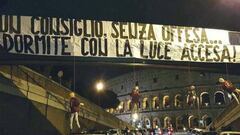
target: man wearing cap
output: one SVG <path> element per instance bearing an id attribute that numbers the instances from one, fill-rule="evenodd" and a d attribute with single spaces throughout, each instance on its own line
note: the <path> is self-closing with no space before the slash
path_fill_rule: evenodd
<path id="1" fill-rule="evenodd" d="M 240 103 L 237 96 L 239 96 L 240 94 L 240 90 L 235 87 L 230 81 L 226 80 L 222 79 L 224 78 L 219 78 L 219 82 L 221 85 L 222 89 L 226 91 L 232 96 L 233 96 L 237 103 L 240 104 Z"/>
<path id="2" fill-rule="evenodd" d="M 70 95 L 70 109 L 71 113 L 70 120 L 70 128 L 72 131 L 73 127 L 73 120 L 75 116 L 75 119 L 77 125 L 79 129 L 80 127 L 80 126 L 78 118 L 79 107 L 80 103 L 78 99 L 75 97 L 75 93 L 73 92 L 71 92 Z"/>

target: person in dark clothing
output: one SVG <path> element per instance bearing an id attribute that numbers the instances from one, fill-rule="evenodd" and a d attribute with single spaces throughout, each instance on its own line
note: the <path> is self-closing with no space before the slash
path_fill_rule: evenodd
<path id="1" fill-rule="evenodd" d="M 77 123 L 78 128 L 80 128 L 80 126 L 78 118 L 78 113 L 80 108 L 79 107 L 80 103 L 78 99 L 75 97 L 75 93 L 71 92 L 70 95 L 70 109 L 71 113 L 70 120 L 70 128 L 72 131 L 73 127 L 73 120 L 75 116 L 76 125 Z"/>
<path id="2" fill-rule="evenodd" d="M 240 90 L 235 87 L 230 81 L 226 80 L 222 79 L 224 78 L 219 78 L 219 82 L 223 90 L 227 91 L 231 96 L 233 96 L 237 103 L 240 104 L 238 97 L 240 94 Z"/>

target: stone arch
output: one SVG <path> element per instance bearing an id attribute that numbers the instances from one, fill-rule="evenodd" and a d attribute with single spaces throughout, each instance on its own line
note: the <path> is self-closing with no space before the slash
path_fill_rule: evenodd
<path id="1" fill-rule="evenodd" d="M 150 127 L 151 129 L 151 122 L 149 118 L 144 118 L 144 124 L 145 128 L 149 129 Z"/>
<path id="2" fill-rule="evenodd" d="M 179 108 L 183 106 L 183 102 L 182 95 L 181 94 L 177 94 L 174 99 L 176 99 L 174 101 L 174 105 L 175 107 L 179 107 Z"/>
<path id="3" fill-rule="evenodd" d="M 167 95 L 166 94 L 163 98 L 163 107 L 165 108 L 169 108 L 170 106 L 170 97 Z"/>
<path id="4" fill-rule="evenodd" d="M 159 128 L 160 126 L 160 121 L 158 117 L 155 117 L 152 122 L 153 128 Z"/>
<path id="5" fill-rule="evenodd" d="M 110 108 L 109 111 L 110 113 L 114 113 L 114 109 L 112 108 Z"/>
<path id="6" fill-rule="evenodd" d="M 159 107 L 159 99 L 156 95 L 155 97 L 153 97 L 152 101 L 152 105 L 153 109 L 158 109 Z"/>
<path id="7" fill-rule="evenodd" d="M 198 118 L 196 116 L 192 115 L 190 115 L 188 119 L 189 127 L 189 128 L 193 128 L 198 127 Z"/>
<path id="8" fill-rule="evenodd" d="M 164 119 L 164 128 L 168 128 L 169 124 L 171 124 L 171 118 L 168 116 L 167 115 Z"/>
<path id="9" fill-rule="evenodd" d="M 205 115 L 202 117 L 203 123 L 204 128 L 205 127 L 209 125 L 212 121 L 212 118 L 207 115 Z"/>
<path id="10" fill-rule="evenodd" d="M 148 109 L 149 107 L 148 98 L 146 96 L 143 100 L 142 105 L 142 109 Z"/>
<path id="11" fill-rule="evenodd" d="M 177 116 L 176 119 L 176 129 L 179 130 L 183 129 L 184 126 L 183 121 L 183 116 Z"/>
<path id="12" fill-rule="evenodd" d="M 216 91 L 214 94 L 214 100 L 215 104 L 221 105 L 226 103 L 225 94 L 221 91 Z"/>
<path id="13" fill-rule="evenodd" d="M 118 107 L 119 112 L 122 113 L 124 110 L 124 103 L 125 102 L 121 101 Z"/>
<path id="14" fill-rule="evenodd" d="M 200 95 L 200 104 L 203 106 L 209 106 L 210 104 L 210 97 L 208 92 L 202 92 Z"/>

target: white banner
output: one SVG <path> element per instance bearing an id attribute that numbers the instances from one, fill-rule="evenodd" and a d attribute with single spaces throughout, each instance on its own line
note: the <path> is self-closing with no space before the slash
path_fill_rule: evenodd
<path id="1" fill-rule="evenodd" d="M 0 15 L 0 46 L 2 50 L 12 53 L 30 55 L 53 56 L 69 56 L 92 57 L 126 58 L 136 58 L 150 60 L 179 61 L 184 61 L 218 63 L 240 63 L 240 33 L 223 30 L 210 29 L 190 27 L 149 24 L 125 22 L 97 21 L 95 20 L 70 19 L 66 18 L 39 17 Z"/>

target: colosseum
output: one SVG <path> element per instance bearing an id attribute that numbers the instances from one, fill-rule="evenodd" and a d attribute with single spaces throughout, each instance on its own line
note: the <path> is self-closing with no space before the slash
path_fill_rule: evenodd
<path id="1" fill-rule="evenodd" d="M 175 131 L 182 131 L 197 127 L 206 128 L 216 116 L 220 114 L 231 101 L 230 96 L 227 92 L 223 91 L 217 83 L 220 76 L 229 80 L 237 87 L 239 87 L 240 81 L 240 76 L 224 74 L 220 73 L 183 70 L 161 69 L 144 69 L 125 74 L 107 81 L 107 88 L 117 93 L 120 103 L 118 107 L 106 110 L 123 120 L 132 124 L 137 128 L 167 128 L 169 123 L 173 126 Z M 135 110 L 136 113 L 133 113 L 133 108 L 131 102 L 131 97 L 130 95 L 135 86 L 138 86 L 140 94 L 140 98 L 137 111 Z M 190 86 L 195 85 L 196 99 L 192 104 L 189 104 L 188 99 L 188 91 Z"/>

